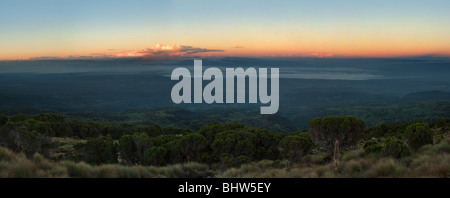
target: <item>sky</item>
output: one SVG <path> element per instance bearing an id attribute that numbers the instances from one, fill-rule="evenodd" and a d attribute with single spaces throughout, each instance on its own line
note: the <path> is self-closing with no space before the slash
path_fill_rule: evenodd
<path id="1" fill-rule="evenodd" d="M 112 0 L 0 0 L 0 60 L 11 60 L 37 58 L 129 57 L 141 56 L 150 58 L 155 57 L 185 57 L 228 56 L 251 57 L 271 56 L 320 57 L 401 57 L 424 56 L 450 57 L 450 1 L 446 0 L 381 0 L 375 1 L 357 0 L 309 0 L 277 1 L 255 0 L 124 0 L 120 1 Z"/>

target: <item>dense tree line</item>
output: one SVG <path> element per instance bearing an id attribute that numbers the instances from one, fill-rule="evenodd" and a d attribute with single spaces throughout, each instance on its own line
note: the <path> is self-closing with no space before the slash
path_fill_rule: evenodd
<path id="1" fill-rule="evenodd" d="M 417 149 L 423 145 L 432 143 L 436 138 L 427 123 L 422 122 L 391 124 L 381 124 L 366 131 L 364 122 L 354 117 L 342 116 L 330 116 L 312 119 L 310 123 L 311 130 L 298 131 L 288 135 L 263 129 L 254 128 L 235 123 L 221 124 L 214 122 L 201 127 L 195 131 L 152 125 L 134 125 L 126 124 L 112 125 L 78 120 L 66 121 L 62 115 L 46 113 L 47 114 L 28 115 L 0 116 L 0 145 L 31 155 L 35 152 L 43 152 L 52 147 L 51 137 L 67 137 L 87 140 L 74 146 L 75 152 L 67 154 L 65 159 L 80 160 L 95 164 L 112 163 L 152 165 L 162 165 L 195 161 L 209 164 L 219 163 L 225 166 L 235 166 L 252 161 L 267 159 L 272 160 L 285 159 L 294 162 L 300 161 L 302 157 L 312 152 L 321 150 L 330 151 L 334 141 L 339 140 L 343 149 L 354 146 L 363 139 L 365 153 L 378 153 L 395 157 L 402 157 L 410 154 L 410 149 Z M 443 128 L 450 126 L 450 119 L 440 119 L 431 126 Z"/>

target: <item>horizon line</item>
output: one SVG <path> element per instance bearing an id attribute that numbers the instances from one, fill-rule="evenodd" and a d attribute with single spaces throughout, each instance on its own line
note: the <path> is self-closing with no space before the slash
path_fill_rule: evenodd
<path id="1" fill-rule="evenodd" d="M 199 56 L 185 57 L 162 57 L 164 58 L 156 57 L 147 57 L 143 56 L 127 57 L 100 57 L 80 56 L 76 57 L 72 56 L 68 57 L 37 57 L 17 59 L 0 59 L 0 62 L 17 61 L 44 61 L 81 60 L 132 60 L 155 61 L 162 61 L 160 62 L 169 61 L 178 61 L 192 59 L 211 59 L 234 58 L 253 58 L 257 59 L 260 58 L 269 58 L 280 59 L 284 58 L 286 59 L 293 58 L 316 59 L 386 59 L 417 58 L 446 59 L 450 59 L 450 56 L 435 56 L 431 55 L 415 56 L 326 56 L 322 57 L 314 56 L 274 56 L 268 55 L 266 56 L 209 56 L 203 57 Z"/>

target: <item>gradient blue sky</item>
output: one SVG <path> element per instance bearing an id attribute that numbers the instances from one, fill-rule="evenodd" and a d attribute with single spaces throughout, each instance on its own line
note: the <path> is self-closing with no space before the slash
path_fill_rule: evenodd
<path id="1" fill-rule="evenodd" d="M 242 1 L 175 0 L 169 1 L 155 1 L 133 0 L 124 1 L 86 0 L 0 0 L 0 60 L 47 56 L 119 56 L 138 55 L 161 50 L 174 51 L 173 55 L 184 55 L 182 50 L 187 46 L 202 49 L 205 54 L 223 56 L 326 56 L 349 57 L 359 56 L 368 57 L 417 56 L 427 55 L 450 56 L 450 1 L 441 0 L 419 1 L 265 1 L 258 0 Z M 220 49 L 224 52 L 207 52 L 207 49 Z M 159 43 L 163 45 L 154 46 Z"/>

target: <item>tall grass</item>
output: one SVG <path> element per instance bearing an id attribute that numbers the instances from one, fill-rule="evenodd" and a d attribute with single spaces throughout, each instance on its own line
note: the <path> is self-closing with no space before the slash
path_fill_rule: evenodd
<path id="1" fill-rule="evenodd" d="M 439 177 L 450 178 L 450 138 L 447 138 L 434 145 L 426 145 L 419 149 L 416 153 L 411 156 L 399 159 L 395 159 L 390 157 L 381 157 L 377 154 L 363 155 L 363 151 L 355 150 L 345 152 L 338 169 L 335 173 L 333 170 L 333 163 L 330 161 L 324 161 L 325 158 L 319 154 L 306 156 L 303 163 L 294 164 L 288 167 L 261 166 L 261 163 L 266 164 L 270 164 L 270 162 L 259 162 L 243 165 L 239 168 L 233 168 L 220 173 L 215 176 L 228 178 L 233 177 L 240 177 L 244 178 L 253 177 L 294 177 L 299 178 L 308 177 L 306 178 L 323 177 L 327 178 L 334 177 L 342 177 L 346 178 L 365 177 L 375 178 L 384 177 Z"/>
<path id="2" fill-rule="evenodd" d="M 212 174 L 207 165 L 196 163 L 192 163 L 178 164 L 161 167 L 147 166 L 124 166 L 116 164 L 108 164 L 97 166 L 90 165 L 83 162 L 61 161 L 52 161 L 45 158 L 39 154 L 35 154 L 32 158 L 28 158 L 22 153 L 17 154 L 5 148 L 0 147 L 0 177 L 3 178 L 7 177 L 14 178 L 59 178 L 63 177 L 88 178 L 130 178 L 183 177 L 204 177 Z"/>
<path id="3" fill-rule="evenodd" d="M 446 137 L 437 144 L 424 146 L 410 156 L 399 159 L 388 157 L 381 157 L 377 154 L 364 154 L 359 150 L 345 151 L 337 171 L 333 171 L 333 163 L 328 154 L 319 153 L 305 156 L 302 162 L 294 164 L 285 163 L 281 160 L 276 161 L 264 160 L 241 165 L 239 168 L 232 168 L 222 171 L 218 167 L 197 163 L 174 164 L 162 167 L 150 166 L 124 166 L 116 164 L 108 164 L 96 166 L 90 165 L 83 162 L 61 161 L 54 161 L 44 158 L 40 153 L 28 158 L 22 153 L 18 154 L 0 146 L 0 177 L 38 177 L 59 177 L 127 178 L 151 178 L 196 177 L 239 177 L 243 178 L 266 177 L 308 178 L 361 177 L 450 177 L 450 137 Z"/>

